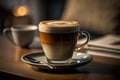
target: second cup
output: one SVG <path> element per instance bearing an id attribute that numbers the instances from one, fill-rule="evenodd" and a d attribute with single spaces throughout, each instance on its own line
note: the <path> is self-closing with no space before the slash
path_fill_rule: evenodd
<path id="1" fill-rule="evenodd" d="M 27 47 L 28 45 L 32 43 L 34 36 L 35 31 L 37 31 L 37 26 L 33 25 L 17 25 L 15 26 L 14 26 L 10 28 L 5 28 L 3 32 L 4 36 L 12 43 L 17 46 L 22 47 Z"/>

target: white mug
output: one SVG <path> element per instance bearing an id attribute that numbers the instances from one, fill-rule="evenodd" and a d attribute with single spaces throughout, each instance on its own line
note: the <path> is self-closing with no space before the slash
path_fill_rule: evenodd
<path id="1" fill-rule="evenodd" d="M 37 26 L 33 25 L 17 25 L 15 26 L 14 26 L 10 28 L 5 28 L 3 31 L 4 36 L 11 42 L 15 45 L 21 47 L 26 47 L 31 43 L 32 43 L 34 35 L 34 33 L 37 29 Z M 10 31 L 10 35 L 9 33 Z"/>

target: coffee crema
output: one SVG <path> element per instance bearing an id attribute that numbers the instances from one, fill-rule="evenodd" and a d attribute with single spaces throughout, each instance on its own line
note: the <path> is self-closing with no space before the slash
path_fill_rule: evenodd
<path id="1" fill-rule="evenodd" d="M 49 21 L 44 21 L 40 22 L 39 27 L 39 31 L 49 33 L 68 33 L 75 32 L 79 30 L 79 23 L 76 21 L 70 21 L 56 20 L 47 20 Z"/>

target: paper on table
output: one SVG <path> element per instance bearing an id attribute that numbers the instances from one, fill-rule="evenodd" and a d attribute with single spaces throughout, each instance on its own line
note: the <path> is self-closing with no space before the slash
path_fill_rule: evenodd
<path id="1" fill-rule="evenodd" d="M 97 39 L 93 40 L 90 41 L 88 45 L 89 45 L 93 46 L 91 45 L 96 46 L 104 47 L 112 49 L 116 49 L 120 50 L 120 36 L 115 35 L 111 34 L 109 35 L 107 35 Z M 114 44 L 117 43 L 118 42 L 118 44 Z"/>
<path id="2" fill-rule="evenodd" d="M 102 52 L 98 51 L 100 52 L 95 51 L 91 51 L 89 50 L 88 49 L 87 54 L 100 56 L 108 57 L 120 59 L 120 55 L 119 54 L 109 53 L 105 52 Z"/>
<path id="3" fill-rule="evenodd" d="M 108 35 L 98 38 L 94 40 L 90 40 L 88 44 L 88 52 L 86 53 L 91 54 L 98 55 L 101 56 L 99 55 L 104 56 L 118 58 L 120 59 L 120 36 L 115 35 L 111 34 L 109 35 Z M 80 39 L 78 42 L 79 43 L 77 44 L 82 43 Z M 117 43 L 119 44 L 114 44 Z M 83 39 L 82 41 L 84 41 Z"/>

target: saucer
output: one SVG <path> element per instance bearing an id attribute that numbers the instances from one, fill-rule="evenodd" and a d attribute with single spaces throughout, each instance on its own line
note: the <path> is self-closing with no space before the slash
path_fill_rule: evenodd
<path id="1" fill-rule="evenodd" d="M 92 56 L 88 54 L 79 52 L 74 52 L 70 63 L 68 63 L 65 61 L 64 61 L 61 63 L 47 63 L 47 61 L 45 57 L 44 52 L 36 52 L 32 53 L 24 54 L 21 58 L 22 61 L 30 65 L 32 65 L 32 67 L 36 67 L 40 69 L 69 69 L 79 67 L 84 65 L 92 61 Z"/>

